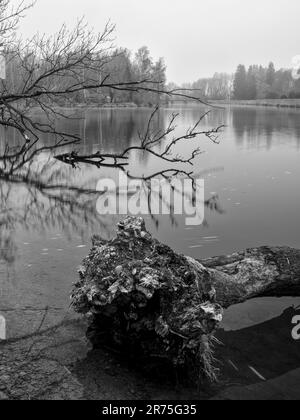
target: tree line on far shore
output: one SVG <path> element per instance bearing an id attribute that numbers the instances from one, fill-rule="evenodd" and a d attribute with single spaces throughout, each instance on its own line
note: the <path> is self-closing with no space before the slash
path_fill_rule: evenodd
<path id="1" fill-rule="evenodd" d="M 300 79 L 297 80 L 293 78 L 291 70 L 283 69 L 276 70 L 274 64 L 271 62 L 268 67 L 253 65 L 252 64 L 247 71 L 245 65 L 239 65 L 234 77 L 233 90 L 233 98 L 239 100 L 271 99 L 300 99 Z"/>
<path id="2" fill-rule="evenodd" d="M 230 100 L 228 99 L 241 100 L 272 99 L 300 99 L 300 76 L 298 79 L 293 77 L 291 69 L 281 69 L 277 70 L 272 62 L 266 67 L 259 65 L 251 65 L 248 69 L 243 65 L 239 65 L 234 75 L 223 73 L 215 73 L 212 78 L 202 78 L 193 83 L 185 83 L 179 87 L 174 84 L 169 84 L 169 87 L 173 88 L 191 89 L 195 90 L 194 96 L 208 100 Z"/>
<path id="3" fill-rule="evenodd" d="M 58 106 L 69 106 L 81 104 L 135 104 L 139 106 L 152 106 L 158 104 L 162 99 L 162 95 L 158 93 L 135 91 L 132 88 L 132 83 L 146 82 L 142 83 L 145 88 L 149 87 L 155 90 L 164 91 L 166 86 L 166 67 L 163 57 L 156 60 L 152 58 L 148 47 L 143 46 L 134 55 L 128 49 L 122 48 L 113 49 L 101 57 L 90 57 L 90 61 L 94 63 L 92 66 L 89 61 L 87 65 L 82 64 L 82 69 L 79 82 L 83 85 L 89 84 L 92 79 L 94 84 L 101 83 L 103 80 L 112 87 L 91 88 L 77 91 L 78 92 L 68 94 L 67 101 L 63 95 L 54 99 Z M 13 49 L 8 49 L 1 54 L 5 59 L 6 72 L 5 89 L 12 92 L 19 91 L 25 80 L 29 72 L 33 73 L 34 70 L 39 69 L 39 71 L 47 70 L 48 63 L 43 61 L 40 56 L 36 55 L 34 50 L 28 51 L 27 56 L 21 57 L 19 53 Z M 51 82 L 53 86 L 60 85 L 63 89 L 64 81 L 67 87 L 70 82 L 69 77 L 59 75 L 52 75 Z M 116 89 L 115 85 L 128 83 L 128 91 L 123 84 L 122 89 Z M 3 87 L 0 82 L 0 93 L 4 91 Z M 57 60 L 54 54 L 53 60 Z M 74 78 L 78 78 L 77 74 Z"/>
<path id="4" fill-rule="evenodd" d="M 259 65 L 252 65 L 247 69 L 241 63 L 234 74 L 216 73 L 210 78 L 200 78 L 196 82 L 177 85 L 171 82 L 167 84 L 166 67 L 164 59 L 154 60 L 147 46 L 143 46 L 134 54 L 125 48 L 120 48 L 110 51 L 101 64 L 100 68 L 87 68 L 82 71 L 81 80 L 83 84 L 88 80 L 108 80 L 111 85 L 125 82 L 129 84 L 139 81 L 149 81 L 149 87 L 161 92 L 177 90 L 178 93 L 188 94 L 202 100 L 227 100 L 231 99 L 240 100 L 273 99 L 300 99 L 300 78 L 293 77 L 291 69 L 281 69 L 277 70 L 272 62 L 266 67 Z M 62 97 L 60 105 L 63 106 L 81 104 L 134 104 L 138 106 L 152 106 L 179 100 L 166 94 L 146 92 L 136 92 L 132 89 L 127 90 L 105 87 L 100 89 L 92 89 L 80 90 L 76 93 L 68 95 L 68 105 Z M 34 56 L 34 52 L 28 53 L 28 57 L 23 58 L 24 63 L 18 62 L 22 59 L 14 52 L 9 50 L 4 53 L 6 61 L 6 84 L 12 91 L 27 78 L 22 73 L 25 64 L 43 66 L 39 59 Z M 60 84 L 62 78 L 57 75 Z M 52 82 L 55 86 L 55 77 Z M 147 88 L 147 82 L 143 84 Z"/>
<path id="5" fill-rule="evenodd" d="M 148 46 L 142 46 L 134 55 L 126 48 L 117 49 L 112 53 L 111 58 L 103 68 L 103 75 L 110 74 L 110 80 L 114 83 L 128 82 L 131 83 L 136 81 L 147 80 L 151 81 L 148 86 L 153 88 L 153 82 L 155 82 L 155 87 L 161 91 L 165 90 L 166 80 L 166 67 L 163 57 L 156 60 L 152 59 Z M 145 93 L 129 91 L 119 91 L 115 89 L 108 89 L 102 89 L 100 98 L 94 95 L 94 99 L 100 101 L 108 103 L 133 103 L 140 106 L 145 105 L 154 105 L 159 103 L 161 99 L 161 95 L 157 93 L 145 92 Z M 93 99 L 93 94 L 90 98 Z"/>

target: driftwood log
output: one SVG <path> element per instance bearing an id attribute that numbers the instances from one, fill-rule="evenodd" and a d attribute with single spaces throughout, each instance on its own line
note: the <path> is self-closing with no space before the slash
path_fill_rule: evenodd
<path id="1" fill-rule="evenodd" d="M 216 257 L 199 261 L 206 267 L 209 272 L 210 278 L 210 284 L 216 289 L 217 299 L 218 303 L 224 308 L 258 297 L 269 297 L 300 296 L 300 250 L 287 247 L 261 247 L 247 250 L 243 252 L 233 254 L 229 256 Z"/>
<path id="2" fill-rule="evenodd" d="M 161 358 L 182 369 L 196 380 L 206 375 L 212 380 L 216 380 L 217 374 L 214 364 L 213 350 L 215 342 L 214 334 L 222 321 L 223 309 L 251 298 L 265 296 L 300 295 L 300 251 L 287 248 L 275 248 L 263 247 L 227 256 L 197 261 L 191 258 L 175 253 L 172 249 L 156 240 L 146 230 L 143 218 L 128 217 L 118 225 L 116 238 L 107 242 L 98 237 L 94 237 L 92 250 L 79 269 L 80 280 L 75 284 L 72 294 L 72 305 L 77 312 L 89 315 L 90 323 L 88 337 L 95 346 L 109 344 L 134 357 Z"/>

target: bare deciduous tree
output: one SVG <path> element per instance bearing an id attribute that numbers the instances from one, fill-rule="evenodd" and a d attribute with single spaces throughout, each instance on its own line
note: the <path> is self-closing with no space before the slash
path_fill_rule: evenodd
<path id="1" fill-rule="evenodd" d="M 20 1 L 17 5 L 13 6 L 11 0 L 0 0 L 0 27 L 1 47 L 5 46 L 5 42 L 11 41 L 11 38 L 14 34 L 15 30 L 16 30 L 20 20 L 25 14 L 28 9 L 33 6 L 33 2 L 31 3 L 25 2 L 24 0 Z"/>

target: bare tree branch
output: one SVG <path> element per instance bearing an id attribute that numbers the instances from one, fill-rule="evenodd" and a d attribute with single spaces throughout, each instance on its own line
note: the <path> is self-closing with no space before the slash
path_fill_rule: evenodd
<path id="1" fill-rule="evenodd" d="M 187 130 L 186 134 L 179 136 L 173 136 L 170 140 L 170 135 L 174 134 L 177 128 L 175 124 L 179 114 L 172 114 L 168 125 L 166 129 L 155 132 L 153 129 L 153 122 L 159 110 L 157 106 L 150 116 L 144 136 L 139 132 L 139 137 L 140 145 L 130 147 L 126 149 L 120 154 L 106 154 L 100 151 L 90 155 L 81 155 L 76 152 L 67 153 L 55 156 L 56 159 L 75 168 L 82 163 L 93 165 L 99 168 L 104 167 L 114 167 L 123 170 L 129 177 L 146 181 L 152 178 L 159 176 L 166 178 L 171 178 L 180 175 L 184 175 L 192 179 L 193 171 L 188 171 L 178 168 L 166 169 L 142 178 L 131 175 L 126 169 L 129 164 L 130 156 L 130 152 L 137 151 L 145 152 L 160 159 L 162 162 L 178 164 L 186 164 L 193 166 L 195 158 L 203 153 L 199 147 L 193 150 L 188 157 L 183 157 L 178 155 L 174 155 L 174 150 L 179 143 L 197 139 L 201 136 L 205 136 L 215 143 L 218 143 L 218 138 L 224 125 L 208 130 L 200 130 L 199 127 L 201 123 L 209 113 L 208 112 L 201 116 L 195 125 Z M 157 146 L 164 144 L 162 150 L 158 150 Z"/>

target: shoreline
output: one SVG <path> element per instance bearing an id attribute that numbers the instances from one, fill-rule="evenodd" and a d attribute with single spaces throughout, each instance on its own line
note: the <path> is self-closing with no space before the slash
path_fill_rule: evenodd
<path id="1" fill-rule="evenodd" d="M 213 105 L 238 106 L 253 107 L 262 107 L 281 108 L 296 109 L 300 109 L 300 99 L 263 99 L 259 100 L 236 100 L 228 101 L 230 100 L 211 101 L 210 103 Z"/>
<path id="2" fill-rule="evenodd" d="M 264 99 L 260 100 L 216 100 L 208 101 L 208 106 L 215 107 L 250 107 L 271 108 L 275 108 L 300 110 L 300 99 Z M 71 113 L 75 112 L 103 110 L 129 110 L 150 109 L 154 108 L 146 105 L 139 105 L 132 103 L 120 103 L 116 104 L 76 104 L 73 106 L 53 106 L 54 110 L 58 112 L 62 111 Z M 167 109 L 179 105 L 183 106 L 198 105 L 200 104 L 189 102 L 185 103 L 181 102 L 176 102 L 174 103 L 167 103 L 161 104 L 161 109 Z M 30 111 L 33 112 L 39 112 L 40 108 L 35 108 Z"/>

